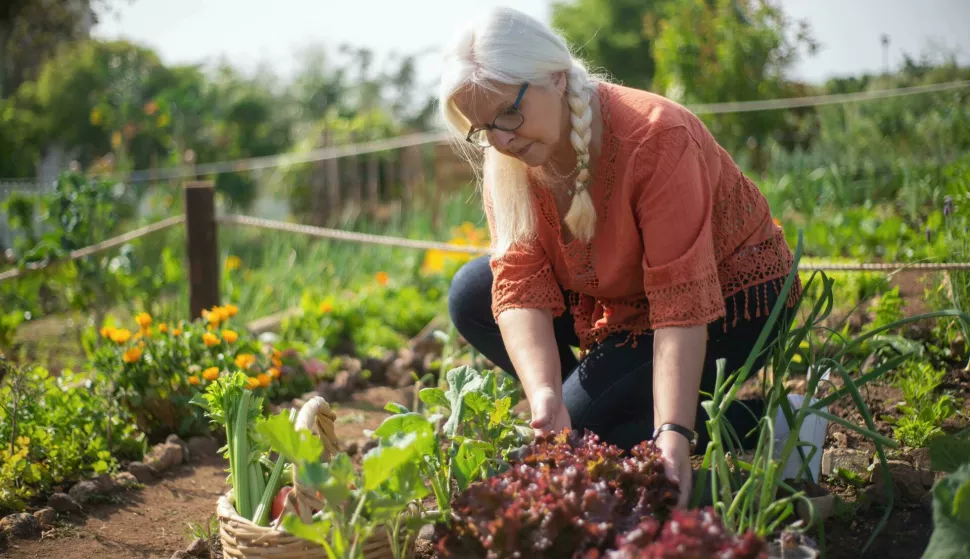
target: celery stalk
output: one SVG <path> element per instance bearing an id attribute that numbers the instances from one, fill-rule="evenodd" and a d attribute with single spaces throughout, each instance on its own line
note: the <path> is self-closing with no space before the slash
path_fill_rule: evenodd
<path id="1" fill-rule="evenodd" d="M 248 519 L 252 518 L 253 509 L 250 488 L 250 480 L 249 471 L 250 453 L 248 437 L 248 411 L 252 392 L 242 391 L 233 419 L 233 426 L 230 442 L 230 466 L 236 501 L 236 508 L 239 515 Z"/>

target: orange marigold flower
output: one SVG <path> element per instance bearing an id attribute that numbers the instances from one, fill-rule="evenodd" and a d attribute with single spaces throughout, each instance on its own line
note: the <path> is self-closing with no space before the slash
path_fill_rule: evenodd
<path id="1" fill-rule="evenodd" d="M 280 372 L 279 368 L 275 367 L 273 367 L 268 370 L 268 373 L 272 378 L 277 379 L 280 377 Z"/>
<path id="2" fill-rule="evenodd" d="M 231 344 L 237 341 L 239 335 L 236 331 L 226 329 L 221 332 L 223 338 L 227 343 Z"/>
<path id="3" fill-rule="evenodd" d="M 216 336 L 208 332 L 203 334 L 203 341 L 207 347 L 212 347 L 220 343 L 220 339 Z"/>
<path id="4" fill-rule="evenodd" d="M 321 314 L 325 314 L 329 313 L 333 310 L 333 306 L 330 302 L 326 301 L 320 304 L 318 309 Z"/>
<path id="5" fill-rule="evenodd" d="M 115 331 L 115 328 L 109 326 L 101 327 L 100 334 L 103 338 L 110 339 Z"/>
<path id="6" fill-rule="evenodd" d="M 250 377 L 247 380 L 247 388 L 252 389 L 259 388 L 261 384 L 258 378 Z"/>
<path id="7" fill-rule="evenodd" d="M 160 323 L 158 326 L 158 331 L 161 333 L 167 333 L 168 331 L 168 327 L 166 323 Z"/>
<path id="8" fill-rule="evenodd" d="M 110 334 L 111 340 L 118 344 L 123 344 L 128 342 L 131 338 L 132 334 L 129 330 L 125 329 L 113 329 Z"/>
<path id="9" fill-rule="evenodd" d="M 141 347 L 136 346 L 127 349 L 123 355 L 123 361 L 126 363 L 134 363 L 138 361 L 142 356 L 143 351 Z"/>
<path id="10" fill-rule="evenodd" d="M 281 359 L 277 357 L 273 357 L 271 360 L 274 367 L 278 367 L 276 368 L 282 367 L 282 361 Z"/>
<path id="11" fill-rule="evenodd" d="M 182 335 L 182 329 L 180 328 L 174 328 L 172 331 L 172 335 L 177 337 Z"/>
<path id="12" fill-rule="evenodd" d="M 242 369 L 247 370 L 255 363 L 256 359 L 255 355 L 247 353 L 237 355 L 235 359 L 235 364 Z"/>
<path id="13" fill-rule="evenodd" d="M 268 387 L 272 381 L 272 377 L 267 374 L 259 374 L 257 378 L 259 383 L 261 387 Z"/>
<path id="14" fill-rule="evenodd" d="M 375 276 L 376 281 L 382 286 L 386 286 L 389 281 L 389 277 L 386 272 L 380 271 Z"/>
<path id="15" fill-rule="evenodd" d="M 211 367 L 204 370 L 202 374 L 203 378 L 209 381 L 215 381 L 219 376 L 220 371 L 218 367 Z"/>
<path id="16" fill-rule="evenodd" d="M 135 320 L 141 329 L 147 329 L 152 323 L 152 318 L 149 314 L 145 312 L 141 312 L 135 316 Z"/>
<path id="17" fill-rule="evenodd" d="M 236 315 L 239 309 L 236 305 L 232 304 L 227 304 L 223 308 L 228 317 L 232 317 Z"/>
<path id="18" fill-rule="evenodd" d="M 199 378 L 195 375 L 192 375 L 188 377 L 188 381 L 190 385 L 198 385 L 200 381 L 199 382 Z"/>

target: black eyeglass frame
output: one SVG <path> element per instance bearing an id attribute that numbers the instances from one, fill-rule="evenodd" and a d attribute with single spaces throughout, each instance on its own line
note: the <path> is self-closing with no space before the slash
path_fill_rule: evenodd
<path id="1" fill-rule="evenodd" d="M 483 144 L 472 140 L 472 136 L 483 130 L 500 130 L 508 132 L 513 132 L 519 128 L 524 124 L 524 116 L 519 109 L 519 105 L 529 85 L 529 82 L 524 82 L 521 87 L 514 103 L 507 109 L 500 114 L 496 116 L 491 124 L 484 124 L 477 126 L 472 126 L 466 136 L 466 141 L 480 147 L 491 147 L 489 143 Z M 519 123 L 515 126 L 510 128 L 501 126 L 495 123 L 498 119 L 510 113 L 511 112 L 519 115 Z"/>

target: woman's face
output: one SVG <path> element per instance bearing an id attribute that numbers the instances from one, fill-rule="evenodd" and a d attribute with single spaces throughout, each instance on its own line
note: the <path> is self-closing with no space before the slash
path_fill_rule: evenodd
<path id="1" fill-rule="evenodd" d="M 562 74 L 558 74 L 549 86 L 530 83 L 518 105 L 518 109 L 524 118 L 521 126 L 511 132 L 495 129 L 486 132 L 490 144 L 501 153 L 518 159 L 529 166 L 540 166 L 548 160 L 558 142 L 567 134 L 566 106 L 563 99 L 565 80 Z M 474 127 L 492 124 L 496 118 L 512 108 L 521 89 L 521 84 L 516 85 L 496 84 L 491 90 L 475 86 L 467 87 L 456 93 L 454 100 L 456 107 Z"/>

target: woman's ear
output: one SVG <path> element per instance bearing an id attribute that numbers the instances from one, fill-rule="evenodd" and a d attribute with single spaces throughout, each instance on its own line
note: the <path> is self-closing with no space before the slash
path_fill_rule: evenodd
<path id="1" fill-rule="evenodd" d="M 555 85 L 558 92 L 562 95 L 564 94 L 566 89 L 567 83 L 567 76 L 565 72 L 560 71 L 556 73 L 555 78 Z"/>

